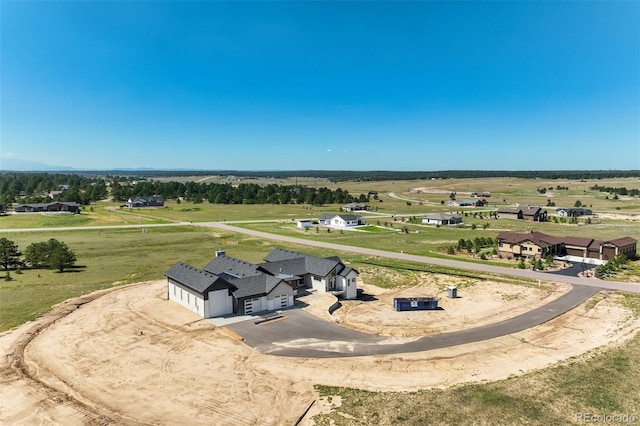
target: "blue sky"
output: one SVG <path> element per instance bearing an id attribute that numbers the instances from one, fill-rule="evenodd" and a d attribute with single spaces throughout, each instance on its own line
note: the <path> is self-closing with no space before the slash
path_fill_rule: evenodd
<path id="1" fill-rule="evenodd" d="M 111 2 L 1 1 L 0 6 L 1 34 L 1 158 L 16 158 L 84 169 L 134 168 L 138 167 L 253 170 L 428 170 L 461 169 L 532 170 L 573 169 L 640 169 L 640 2 Z"/>

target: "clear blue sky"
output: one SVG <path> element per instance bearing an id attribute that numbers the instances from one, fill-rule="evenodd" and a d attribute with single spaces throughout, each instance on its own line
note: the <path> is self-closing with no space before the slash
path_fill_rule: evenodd
<path id="1" fill-rule="evenodd" d="M 640 169 L 640 2 L 179 2 L 1 1 L 1 158 L 16 158 L 84 169 L 138 167 L 255 170 L 431 170 L 454 169 L 545 170 L 558 169 Z"/>

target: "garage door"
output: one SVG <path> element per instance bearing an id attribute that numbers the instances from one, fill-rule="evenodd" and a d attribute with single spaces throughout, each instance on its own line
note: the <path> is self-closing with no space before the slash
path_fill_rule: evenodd
<path id="1" fill-rule="evenodd" d="M 245 300 L 244 305 L 244 313 L 247 314 L 251 314 L 255 312 L 260 312 L 262 309 L 261 303 L 261 299 L 259 298 L 255 298 L 253 299 L 249 299 Z"/>
<path id="2" fill-rule="evenodd" d="M 283 294 L 283 295 L 278 296 L 274 299 L 277 301 L 279 301 L 280 307 L 280 308 L 284 308 L 288 306 L 288 296 L 287 294 Z"/>

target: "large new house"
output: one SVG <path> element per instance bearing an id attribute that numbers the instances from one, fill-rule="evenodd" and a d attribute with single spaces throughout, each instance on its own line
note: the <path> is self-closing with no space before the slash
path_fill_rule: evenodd
<path id="1" fill-rule="evenodd" d="M 617 255 L 623 254 L 630 258 L 635 258 L 637 250 L 637 239 L 626 237 L 605 241 L 601 241 L 585 237 L 556 237 L 536 231 L 531 231 L 526 233 L 500 232 L 497 237 L 499 254 L 508 258 L 544 258 L 550 255 L 563 258 L 569 261 L 603 264 Z"/>
<path id="2" fill-rule="evenodd" d="M 276 249 L 265 258 L 265 263 L 255 264 L 228 256 L 222 251 L 217 252 L 215 257 L 202 269 L 179 262 L 166 272 L 168 287 L 168 298 L 178 303 L 205 318 L 234 314 L 243 315 L 284 308 L 292 306 L 294 302 L 294 296 L 307 289 L 330 293 L 348 299 L 357 298 L 357 271 L 347 266 L 337 257 L 322 258 L 281 249 Z"/>
<path id="3" fill-rule="evenodd" d="M 534 221 L 538 222 L 542 222 L 547 221 L 547 211 L 539 206 L 532 206 L 529 205 L 525 206 L 521 206 L 513 208 L 502 209 L 498 209 L 497 214 L 498 219 L 513 219 Z"/>

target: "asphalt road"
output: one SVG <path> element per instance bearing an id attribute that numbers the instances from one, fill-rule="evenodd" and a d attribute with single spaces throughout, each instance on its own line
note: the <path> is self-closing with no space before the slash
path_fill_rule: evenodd
<path id="1" fill-rule="evenodd" d="M 241 335 L 247 344 L 266 354 L 294 357 L 330 358 L 419 352 L 476 342 L 515 333 L 544 323 L 574 308 L 602 289 L 596 287 L 574 285 L 572 290 L 550 303 L 515 317 L 495 323 L 465 330 L 417 338 L 392 338 L 368 334 L 344 328 L 337 324 L 322 320 L 300 309 L 291 309 L 283 312 L 286 319 L 256 325 L 252 320 L 231 324 L 226 326 Z"/>
<path id="2" fill-rule="evenodd" d="M 640 294 L 640 284 L 636 283 L 609 281 L 605 281 L 592 278 L 582 278 L 575 276 L 568 276 L 560 274 L 542 272 L 523 269 L 509 268 L 485 264 L 407 254 L 338 244 L 266 233 L 242 228 L 219 222 L 212 222 L 208 223 L 198 223 L 199 226 L 209 226 L 233 232 L 246 234 L 262 238 L 331 249 L 335 250 L 414 262 L 430 265 L 435 265 L 467 270 L 505 275 L 544 281 L 552 281 L 611 290 L 621 290 Z"/>

